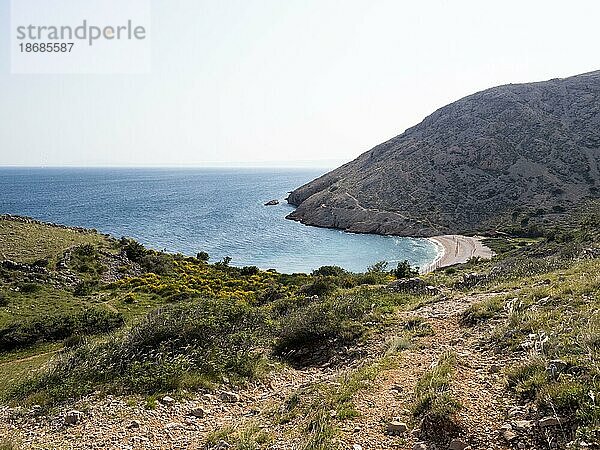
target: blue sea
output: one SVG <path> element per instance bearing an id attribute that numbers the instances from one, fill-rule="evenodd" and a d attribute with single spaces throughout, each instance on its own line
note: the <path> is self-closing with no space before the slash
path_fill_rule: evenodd
<path id="1" fill-rule="evenodd" d="M 43 168 L 0 168 L 0 213 L 23 215 L 46 221 L 93 228 L 116 237 L 126 236 L 135 238 L 150 248 L 193 255 L 200 251 L 207 251 L 214 262 L 228 255 L 236 266 L 255 265 L 263 269 L 272 268 L 284 273 L 307 272 L 324 265 L 338 265 L 352 271 L 361 272 L 378 261 L 386 261 L 392 266 L 406 259 L 414 265 L 423 266 L 434 260 L 437 250 L 434 244 L 424 239 L 420 239 L 351 234 L 336 230 L 306 226 L 284 218 L 294 209 L 284 201 L 288 192 L 322 174 L 323 170 L 307 169 L 219 169 Z M 278 198 L 280 205 L 266 207 L 263 203 Z"/>

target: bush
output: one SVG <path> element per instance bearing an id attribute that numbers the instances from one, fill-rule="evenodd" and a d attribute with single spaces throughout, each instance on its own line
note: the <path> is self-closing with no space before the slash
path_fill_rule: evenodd
<path id="1" fill-rule="evenodd" d="M 136 241 L 125 237 L 122 237 L 119 242 L 120 247 L 122 252 L 124 252 L 129 259 L 134 262 L 140 262 L 145 255 L 146 254 L 146 250 L 143 245 Z"/>
<path id="2" fill-rule="evenodd" d="M 494 317 L 504 308 L 504 302 L 498 297 L 493 297 L 486 300 L 473 304 L 463 312 L 460 318 L 461 324 L 469 326 L 477 325 Z"/>
<path id="3" fill-rule="evenodd" d="M 300 292 L 301 293 L 308 296 L 313 296 L 315 295 L 321 297 L 326 296 L 334 292 L 337 288 L 335 281 L 330 277 L 317 277 L 312 283 L 305 285 L 301 287 Z"/>
<path id="4" fill-rule="evenodd" d="M 415 402 L 413 406 L 413 416 L 422 419 L 421 430 L 424 435 L 435 439 L 446 440 L 456 434 L 459 430 L 455 415 L 462 407 L 460 403 L 451 396 L 450 387 L 455 360 L 455 356 L 449 353 L 441 354 L 436 366 L 427 372 L 419 379 L 415 388 Z"/>
<path id="5" fill-rule="evenodd" d="M 313 353 L 316 348 L 321 347 L 322 357 L 326 357 L 337 348 L 357 339 L 366 329 L 363 323 L 366 315 L 372 311 L 372 302 L 369 297 L 351 296 L 342 296 L 303 304 L 283 317 L 279 323 L 277 340 L 274 345 L 274 354 L 297 364 L 309 364 L 318 358 L 313 358 L 307 353 Z"/>
<path id="6" fill-rule="evenodd" d="M 76 334 L 94 334 L 106 332 L 122 326 L 124 322 L 122 314 L 100 309 L 89 309 L 73 314 L 64 314 L 47 317 L 41 317 L 18 323 L 13 323 L 0 328 L 0 351 L 8 351 L 33 345 L 39 342 L 45 342 L 61 340 Z"/>
<path id="7" fill-rule="evenodd" d="M 367 269 L 368 274 L 369 273 L 381 273 L 385 272 L 389 264 L 385 261 L 380 261 L 369 267 Z"/>
<path id="8" fill-rule="evenodd" d="M 173 269 L 172 257 L 169 255 L 163 253 L 151 251 L 147 251 L 147 252 L 144 256 L 140 258 L 139 263 L 145 271 L 159 275 L 167 275 L 171 273 Z"/>
<path id="9" fill-rule="evenodd" d="M 193 374 L 203 374 L 212 379 L 219 379 L 222 373 L 232 377 L 248 378 L 254 375 L 261 357 L 253 351 L 260 344 L 265 321 L 261 314 L 247 305 L 227 300 L 210 300 L 204 299 L 193 304 L 167 306 L 151 312 L 138 323 L 100 343 L 92 342 L 77 347 L 58 358 L 56 362 L 44 372 L 14 387 L 9 397 L 25 399 L 33 395 L 44 394 L 50 403 L 86 394 L 103 384 L 110 385 L 115 389 L 126 392 L 151 394 L 175 389 Z"/>
<path id="10" fill-rule="evenodd" d="M 50 262 L 48 258 L 42 258 L 35 260 L 32 264 L 33 266 L 38 267 L 46 268 L 49 266 L 49 262 Z"/>
<path id="11" fill-rule="evenodd" d="M 9 302 L 9 300 L 7 296 L 2 292 L 0 292 L 0 307 L 3 307 L 8 306 Z"/>
<path id="12" fill-rule="evenodd" d="M 240 275 L 245 276 L 250 276 L 258 274 L 260 271 L 258 267 L 254 266 L 245 266 L 240 269 Z"/>
<path id="13" fill-rule="evenodd" d="M 22 448 L 21 446 L 16 439 L 16 438 L 6 436 L 1 438 L 0 439 L 0 450 L 19 450 Z"/>
<path id="14" fill-rule="evenodd" d="M 526 362 L 511 367 L 507 372 L 507 377 L 508 385 L 521 399 L 531 400 L 535 399 L 537 393 L 541 387 L 548 383 L 549 380 L 545 362 L 541 357 L 535 357 Z"/>
<path id="15" fill-rule="evenodd" d="M 98 288 L 98 281 L 83 280 L 76 285 L 74 289 L 74 294 L 79 297 L 90 295 L 94 290 Z"/>
<path id="16" fill-rule="evenodd" d="M 406 259 L 402 262 L 398 263 L 397 267 L 391 271 L 392 275 L 399 279 L 406 278 L 411 278 L 417 276 L 419 272 L 418 268 L 412 268 L 410 264 Z"/>
<path id="17" fill-rule="evenodd" d="M 346 274 L 348 272 L 342 268 L 338 266 L 323 266 L 311 272 L 313 276 L 341 276 Z"/>
<path id="18" fill-rule="evenodd" d="M 25 282 L 23 283 L 19 283 L 18 286 L 19 291 L 25 294 L 30 294 L 35 293 L 41 290 L 41 285 L 34 283 Z"/>
<path id="19" fill-rule="evenodd" d="M 208 253 L 204 251 L 202 251 L 197 253 L 196 258 L 197 259 L 201 262 L 206 263 L 209 261 L 210 257 Z"/>

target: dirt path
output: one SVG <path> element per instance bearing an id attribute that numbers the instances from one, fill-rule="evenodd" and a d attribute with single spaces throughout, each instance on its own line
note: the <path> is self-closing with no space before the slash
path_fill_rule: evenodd
<path id="1" fill-rule="evenodd" d="M 486 332 L 484 328 L 467 328 L 459 326 L 459 316 L 471 304 L 494 294 L 481 294 L 446 300 L 423 306 L 414 311 L 399 313 L 402 324 L 407 318 L 422 317 L 431 327 L 433 334 L 416 339 L 415 347 L 399 353 L 399 366 L 382 372 L 372 387 L 359 392 L 355 397 L 356 408 L 360 413 L 359 417 L 339 422 L 340 432 L 339 441 L 344 449 L 382 450 L 386 449 L 411 449 L 422 438 L 411 430 L 419 425 L 411 417 L 410 407 L 414 400 L 414 388 L 420 377 L 447 351 L 454 353 L 457 360 L 451 388 L 453 396 L 464 406 L 458 415 L 462 431 L 459 437 L 474 449 L 509 449 L 497 432 L 503 423 L 507 406 L 503 381 L 498 371 L 507 361 L 498 360 L 496 355 L 480 347 L 479 343 Z M 245 423 L 257 423 L 276 437 L 270 449 L 287 450 L 302 448 L 287 431 L 299 424 L 277 425 L 270 411 L 278 410 L 289 395 L 301 388 L 338 377 L 339 371 L 324 367 L 299 370 L 288 368 L 272 373 L 267 379 L 253 384 L 232 396 L 225 393 L 201 394 L 172 403 L 159 401 L 154 409 L 148 409 L 141 397 L 138 402 L 116 397 L 86 398 L 72 407 L 85 412 L 79 424 L 72 426 L 64 426 L 64 411 L 49 420 L 36 422 L 25 428 L 12 421 L 12 432 L 18 433 L 26 448 L 187 449 L 199 449 L 209 432 L 232 426 L 239 426 Z M 385 424 L 396 416 L 411 427 L 402 437 L 385 434 Z M 195 417 L 192 412 L 200 407 L 205 413 L 203 417 Z M 388 337 L 400 332 L 392 326 L 385 332 Z M 6 417 L 0 407 L 0 425 Z M 428 450 L 435 450 L 434 446 L 428 443 Z"/>
<path id="2" fill-rule="evenodd" d="M 0 367 L 11 364 L 16 364 L 28 361 L 34 360 L 34 359 L 49 355 L 54 354 L 60 351 L 60 349 L 50 351 L 42 353 L 41 353 L 26 357 L 18 359 L 2 362 L 0 363 Z"/>
<path id="3" fill-rule="evenodd" d="M 410 431 L 417 426 L 411 416 L 410 407 L 414 400 L 414 388 L 419 379 L 438 359 L 441 354 L 447 351 L 454 353 L 457 358 L 453 384 L 451 388 L 453 397 L 459 400 L 463 406 L 459 414 L 459 421 L 463 431 L 459 437 L 474 449 L 509 449 L 498 435 L 498 430 L 503 422 L 505 411 L 503 381 L 497 372 L 503 362 L 498 360 L 496 355 L 479 348 L 478 344 L 484 330 L 460 328 L 458 321 L 459 315 L 473 302 L 482 300 L 483 296 L 473 296 L 427 305 L 405 315 L 409 317 L 423 317 L 433 329 L 433 335 L 421 339 L 417 348 L 402 351 L 399 367 L 384 373 L 375 388 L 358 395 L 356 403 L 361 416 L 355 420 L 353 426 L 343 428 L 343 441 L 348 449 L 357 444 L 366 450 L 401 449 L 412 449 L 416 443 L 421 441 L 418 430 Z M 400 437 L 385 434 L 385 424 L 395 417 L 410 425 L 407 435 Z"/>

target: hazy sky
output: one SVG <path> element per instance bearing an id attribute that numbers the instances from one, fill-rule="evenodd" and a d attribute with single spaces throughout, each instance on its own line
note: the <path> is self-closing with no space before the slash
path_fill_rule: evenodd
<path id="1" fill-rule="evenodd" d="M 467 94 L 499 84 L 549 79 L 600 69 L 598 27 L 600 1 L 537 1 L 263 0 L 153 0 L 152 5 L 152 73 L 143 75 L 10 75 L 9 38 L 9 1 L 0 0 L 0 165 L 210 165 L 243 163 L 295 165 L 299 160 L 322 166 L 348 160 L 415 124 L 436 109 Z"/>

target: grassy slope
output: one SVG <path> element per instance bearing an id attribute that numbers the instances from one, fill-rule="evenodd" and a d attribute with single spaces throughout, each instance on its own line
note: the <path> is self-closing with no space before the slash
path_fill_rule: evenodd
<path id="1" fill-rule="evenodd" d="M 104 236 L 91 232 L 82 232 L 74 230 L 34 223 L 24 223 L 7 220 L 0 220 L 0 256 L 4 259 L 8 259 L 19 262 L 31 263 L 39 259 L 48 258 L 55 261 L 65 249 L 76 245 L 87 244 L 106 244 L 107 240 Z"/>

